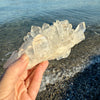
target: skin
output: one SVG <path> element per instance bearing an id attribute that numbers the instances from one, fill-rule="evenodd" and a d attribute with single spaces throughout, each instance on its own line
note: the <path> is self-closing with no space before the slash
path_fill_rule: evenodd
<path id="1" fill-rule="evenodd" d="M 26 69 L 29 62 L 29 58 L 25 54 L 23 55 L 15 62 L 11 65 L 9 66 L 4 75 L 1 81 L 0 82 L 0 100 L 35 100 L 39 90 L 42 79 L 43 74 L 46 69 L 48 65 L 48 61 L 43 62 L 33 67 L 32 69 L 28 70 Z"/>

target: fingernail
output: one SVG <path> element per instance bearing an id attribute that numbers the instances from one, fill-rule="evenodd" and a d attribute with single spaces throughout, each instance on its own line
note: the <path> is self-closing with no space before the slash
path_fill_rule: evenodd
<path id="1" fill-rule="evenodd" d="M 47 63 L 49 64 L 49 61 L 43 61 L 44 64 Z"/>
<path id="2" fill-rule="evenodd" d="M 28 61 L 29 58 L 28 57 L 26 54 L 23 54 L 20 58 L 21 61 L 24 62 Z"/>
<path id="3" fill-rule="evenodd" d="M 40 64 L 43 66 L 47 65 L 48 67 L 49 63 L 48 61 L 44 61 Z"/>

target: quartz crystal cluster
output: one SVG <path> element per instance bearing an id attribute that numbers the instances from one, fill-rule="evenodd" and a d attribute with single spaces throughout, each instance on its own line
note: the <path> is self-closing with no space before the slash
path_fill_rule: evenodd
<path id="1" fill-rule="evenodd" d="M 84 31 L 86 30 L 85 23 L 83 22 L 79 24 L 76 28 L 77 29 L 73 29 L 71 24 L 67 21 L 69 20 L 61 21 L 57 20 L 57 21 L 52 24 L 54 25 L 50 25 L 45 23 L 41 26 L 43 27 L 33 26 L 32 25 L 31 30 L 24 38 L 24 42 L 21 46 L 17 52 L 17 50 L 13 52 L 9 59 L 7 61 L 4 66 L 4 68 L 6 68 L 12 63 L 20 57 L 24 53 L 28 55 L 29 59 L 29 63 L 27 69 L 29 69 L 41 62 L 46 60 L 50 60 L 57 59 L 57 60 L 68 57 L 71 51 L 71 48 L 80 42 L 85 39 Z"/>

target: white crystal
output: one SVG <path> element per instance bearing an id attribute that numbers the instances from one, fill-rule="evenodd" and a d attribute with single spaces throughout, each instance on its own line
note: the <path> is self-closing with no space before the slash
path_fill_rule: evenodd
<path id="1" fill-rule="evenodd" d="M 4 66 L 4 68 L 6 68 L 12 63 L 16 60 L 24 53 L 26 53 L 28 55 L 29 59 L 29 63 L 27 69 L 29 69 L 41 62 L 46 60 L 50 60 L 57 59 L 57 60 L 68 57 L 71 51 L 71 48 L 80 42 L 85 39 L 85 37 L 84 32 L 86 28 L 85 26 L 85 22 L 80 23 L 75 30 L 73 28 L 72 30 L 72 25 L 67 21 L 69 20 L 62 21 L 58 21 L 57 19 L 57 21 L 53 23 L 54 24 L 50 26 L 49 24 L 44 23 L 42 27 L 42 28 L 36 26 L 32 26 L 31 29 L 31 30 L 24 38 L 24 42 L 21 46 L 18 51 L 14 51 L 10 58 L 9 58 Z"/>

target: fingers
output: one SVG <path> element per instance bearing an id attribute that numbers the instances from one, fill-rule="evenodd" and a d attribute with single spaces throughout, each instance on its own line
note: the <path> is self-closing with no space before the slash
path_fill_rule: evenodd
<path id="1" fill-rule="evenodd" d="M 14 71 L 16 71 L 16 73 L 21 74 L 26 68 L 28 64 L 29 60 L 28 56 L 25 54 L 23 54 L 17 61 L 10 66 L 10 70 L 11 69 Z"/>
<path id="2" fill-rule="evenodd" d="M 25 55 L 23 55 L 14 63 L 8 68 L 2 80 L 2 83 L 4 80 L 4 84 L 5 83 L 9 86 L 10 84 L 10 86 L 15 84 L 18 78 L 19 78 L 26 68 L 28 64 L 29 60 L 27 56 L 28 55 L 23 54 Z"/>
<path id="3" fill-rule="evenodd" d="M 46 62 L 43 62 L 36 66 L 36 68 L 33 72 L 32 75 L 33 73 L 32 77 L 33 77 L 29 87 L 28 90 L 28 92 L 32 99 L 32 97 L 34 97 L 36 98 L 37 94 L 39 90 L 42 79 L 43 74 L 46 69 L 48 65 L 48 61 L 44 61 Z M 34 99 L 35 98 L 33 98 L 33 99 Z"/>

